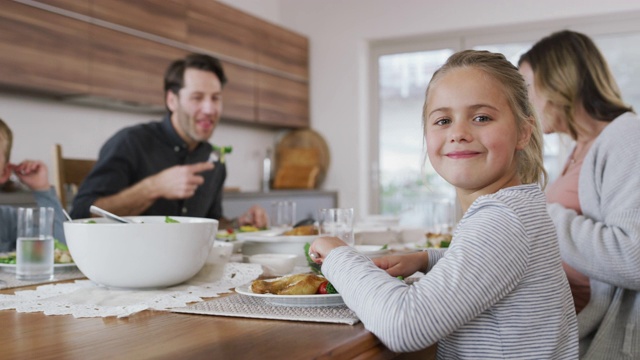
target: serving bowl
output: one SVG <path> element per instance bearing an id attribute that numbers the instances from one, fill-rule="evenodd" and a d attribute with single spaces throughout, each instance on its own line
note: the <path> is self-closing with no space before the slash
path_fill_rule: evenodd
<path id="1" fill-rule="evenodd" d="M 179 284 L 193 277 L 204 265 L 213 244 L 219 221 L 213 219 L 171 216 L 178 223 L 167 223 L 165 216 L 133 216 L 128 218 L 140 223 L 136 224 L 117 223 L 105 218 L 79 219 L 63 223 L 67 243 L 70 252 L 79 270 L 88 278 L 96 283 L 109 287 L 120 288 L 159 288 Z"/>

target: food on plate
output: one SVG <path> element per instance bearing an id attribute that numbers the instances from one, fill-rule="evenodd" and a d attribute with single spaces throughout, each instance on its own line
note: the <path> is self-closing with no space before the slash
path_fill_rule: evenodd
<path id="1" fill-rule="evenodd" d="M 63 244 L 56 239 L 54 239 L 54 263 L 59 264 L 64 264 L 73 263 L 73 260 L 69 251 L 67 245 Z"/>
<path id="2" fill-rule="evenodd" d="M 1 256 L 0 257 L 0 263 L 7 264 L 16 264 L 16 254 L 15 252 L 11 252 L 11 253 L 4 254 Z"/>
<path id="3" fill-rule="evenodd" d="M 216 239 L 225 241 L 229 242 L 237 240 L 236 234 L 239 233 L 255 232 L 260 231 L 267 230 L 267 228 L 259 228 L 255 226 L 251 225 L 243 225 L 237 229 L 229 228 L 221 230 L 216 233 Z"/>
<path id="4" fill-rule="evenodd" d="M 68 264 L 73 263 L 73 260 L 67 246 L 63 244 L 56 239 L 54 239 L 54 264 Z M 0 256 L 0 263 L 9 264 L 16 264 L 16 252 L 11 252 Z"/>
<path id="5" fill-rule="evenodd" d="M 338 293 L 334 286 L 329 282 L 327 281 L 323 281 L 325 282 L 321 283 L 317 291 L 318 294 L 336 294 Z"/>
<path id="6" fill-rule="evenodd" d="M 327 280 L 323 277 L 313 274 L 305 273 L 307 274 L 297 274 L 285 276 L 270 280 L 256 280 L 251 283 L 251 291 L 258 294 L 294 295 L 310 295 L 318 293 L 319 286 Z"/>
<path id="7" fill-rule="evenodd" d="M 238 232 L 254 232 L 264 230 L 266 230 L 266 228 L 262 228 L 262 229 L 252 225 L 244 225 L 239 227 Z"/>
<path id="8" fill-rule="evenodd" d="M 303 236 L 318 235 L 319 233 L 318 228 L 314 225 L 302 225 L 304 226 L 299 226 L 287 231 L 283 233 L 283 235 L 292 236 Z"/>
<path id="9" fill-rule="evenodd" d="M 234 241 L 236 240 L 236 235 L 234 230 L 232 229 L 228 229 L 224 230 L 221 230 L 216 233 L 216 239 L 221 240 L 223 240 L 227 242 Z"/>
<path id="10" fill-rule="evenodd" d="M 165 219 L 165 223 L 178 223 L 180 222 L 168 216 L 166 216 Z"/>
<path id="11" fill-rule="evenodd" d="M 439 248 L 448 248 L 452 239 L 452 234 L 427 232 L 425 235 L 426 239 L 426 243 L 423 245 L 417 245 L 418 247 Z"/>

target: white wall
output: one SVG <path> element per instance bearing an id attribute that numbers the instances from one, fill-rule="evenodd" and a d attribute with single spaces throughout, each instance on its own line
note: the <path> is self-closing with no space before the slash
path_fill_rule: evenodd
<path id="1" fill-rule="evenodd" d="M 520 1 L 488 0 L 460 0 L 452 1 L 430 0 L 280 0 L 280 18 L 282 25 L 310 37 L 311 114 L 312 127 L 325 136 L 332 152 L 332 162 L 324 187 L 328 189 L 339 189 L 340 206 L 352 206 L 364 213 L 369 208 L 368 171 L 369 125 L 368 90 L 368 45 L 371 40 L 375 40 L 499 26 L 621 12 L 640 9 L 640 1 L 616 0 L 542 0 Z M 227 2 L 240 6 L 248 1 L 236 0 Z"/>

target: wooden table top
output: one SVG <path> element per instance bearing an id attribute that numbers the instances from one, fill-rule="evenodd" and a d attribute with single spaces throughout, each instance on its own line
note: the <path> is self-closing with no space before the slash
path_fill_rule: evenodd
<path id="1" fill-rule="evenodd" d="M 41 313 L 19 313 L 14 310 L 0 311 L 0 352 L 2 358 L 38 358 L 90 359 L 95 358 L 163 359 L 168 358 L 267 359 L 388 359 L 397 357 L 360 323 L 356 325 L 330 324 L 253 319 L 175 313 L 160 311 L 144 311 L 125 318 L 83 318 L 77 319 L 70 315 L 48 316 Z M 35 289 L 35 286 L 1 290 L 0 294 L 13 294 L 15 290 Z"/>

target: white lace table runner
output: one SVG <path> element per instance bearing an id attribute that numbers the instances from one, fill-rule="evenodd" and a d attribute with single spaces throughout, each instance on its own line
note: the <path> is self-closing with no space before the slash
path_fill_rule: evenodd
<path id="1" fill-rule="evenodd" d="M 273 305 L 261 298 L 245 296 L 237 294 L 193 304 L 183 308 L 175 308 L 170 311 L 174 312 L 237 317 L 284 320 L 335 323 L 339 323 L 353 325 L 359 322 L 358 316 L 345 305 L 335 306 L 302 307 Z"/>
<path id="2" fill-rule="evenodd" d="M 202 301 L 206 298 L 216 297 L 223 293 L 231 292 L 233 288 L 247 283 L 262 275 L 262 268 L 259 264 L 227 263 L 222 271 L 207 271 L 207 266 L 192 279 L 182 284 L 164 289 L 150 290 L 130 290 L 110 289 L 96 284 L 88 280 L 79 280 L 73 283 L 43 285 L 34 290 L 16 291 L 15 295 L 6 295 L 0 294 L 0 310 L 13 309 L 19 312 L 43 312 L 47 315 L 65 315 L 70 314 L 77 318 L 86 317 L 107 317 L 112 316 L 125 317 L 146 309 L 159 310 L 166 310 L 178 307 L 183 307 L 190 303 Z"/>

